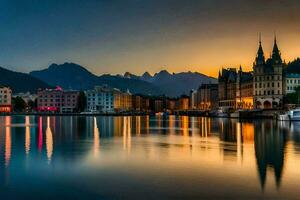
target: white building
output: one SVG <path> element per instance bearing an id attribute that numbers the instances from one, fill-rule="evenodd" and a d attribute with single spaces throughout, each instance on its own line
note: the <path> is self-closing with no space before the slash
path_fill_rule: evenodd
<path id="1" fill-rule="evenodd" d="M 0 112 L 11 112 L 12 110 L 12 106 L 11 102 L 12 92 L 10 88 L 8 87 L 0 87 Z"/>
<path id="2" fill-rule="evenodd" d="M 286 74 L 285 80 L 286 91 L 287 95 L 289 93 L 291 93 L 295 92 L 295 89 L 300 86 L 300 74 L 295 74 L 291 73 L 293 74 Z"/>
<path id="3" fill-rule="evenodd" d="M 193 89 L 193 90 L 190 91 L 190 108 L 193 109 L 197 109 L 198 103 L 197 99 L 198 95 L 198 91 Z"/>
<path id="4" fill-rule="evenodd" d="M 128 91 L 124 93 L 119 90 L 114 88 L 110 88 L 106 86 L 96 86 L 93 90 L 89 90 L 85 92 L 87 97 L 87 111 L 92 112 L 104 112 L 109 113 L 121 111 L 126 111 L 132 109 L 132 96 Z"/>

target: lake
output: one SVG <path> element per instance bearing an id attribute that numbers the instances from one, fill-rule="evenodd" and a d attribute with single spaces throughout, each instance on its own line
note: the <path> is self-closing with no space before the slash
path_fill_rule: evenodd
<path id="1" fill-rule="evenodd" d="M 156 199 L 221 199 L 226 198 L 235 199 L 252 199 L 256 198 L 275 199 L 299 198 L 300 184 L 300 122 L 279 122 L 272 120 L 262 120 L 242 121 L 230 119 L 176 116 L 160 117 L 138 116 L 134 117 L 82 116 L 0 116 L 0 194 L 3 199 Z"/>

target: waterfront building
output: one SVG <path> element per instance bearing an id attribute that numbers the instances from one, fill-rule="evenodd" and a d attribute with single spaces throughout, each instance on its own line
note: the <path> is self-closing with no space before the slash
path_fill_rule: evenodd
<path id="1" fill-rule="evenodd" d="M 133 95 L 132 98 L 132 106 L 133 110 L 138 111 L 149 111 L 150 107 L 149 97 L 148 99 L 147 97 L 140 95 Z"/>
<path id="2" fill-rule="evenodd" d="M 142 100 L 143 98 L 141 96 L 137 95 L 133 95 L 132 98 L 132 105 L 133 109 L 137 111 L 141 111 L 143 110 L 142 105 Z"/>
<path id="3" fill-rule="evenodd" d="M 190 93 L 190 109 L 197 109 L 198 105 L 198 91 L 196 90 L 191 90 Z"/>
<path id="4" fill-rule="evenodd" d="M 253 86 L 254 94 L 254 104 L 256 108 L 266 109 L 270 109 L 281 108 L 283 103 L 284 88 L 283 71 L 284 64 L 282 60 L 280 52 L 277 43 L 275 36 L 274 44 L 271 56 L 269 59 L 265 60 L 264 52 L 262 46 L 261 40 L 260 38 L 258 51 L 255 60 L 253 64 L 253 72 L 254 82 Z"/>
<path id="5" fill-rule="evenodd" d="M 189 97 L 186 95 L 181 95 L 179 99 L 177 101 L 177 109 L 180 110 L 188 110 L 189 108 Z"/>
<path id="6" fill-rule="evenodd" d="M 199 87 L 198 91 L 199 95 L 199 109 L 202 110 L 206 111 L 216 109 L 218 106 L 218 84 L 203 84 Z"/>
<path id="7" fill-rule="evenodd" d="M 218 85 L 218 92 L 219 106 L 224 108 L 233 109 L 253 109 L 253 76 L 252 72 L 243 72 L 241 65 L 238 71 L 234 68 L 222 69 L 222 72 L 219 72 Z"/>
<path id="8" fill-rule="evenodd" d="M 45 89 L 43 90 L 39 89 L 37 93 L 37 110 L 43 112 L 52 112 L 69 113 L 76 112 L 78 108 L 78 105 L 79 91 L 75 91 L 71 90 L 65 91 L 62 88 L 58 87 L 55 89 Z"/>
<path id="9" fill-rule="evenodd" d="M 85 92 L 85 93 L 87 97 L 87 110 L 91 112 L 103 112 L 110 113 L 126 111 L 132 110 L 132 96 L 130 92 L 129 91 L 125 92 L 120 91 L 120 90 L 115 88 L 111 88 L 107 86 L 95 86 L 94 90 L 89 90 Z"/>
<path id="10" fill-rule="evenodd" d="M 292 93 L 296 92 L 296 88 L 300 86 L 300 74 L 290 73 L 291 74 L 286 74 L 285 77 L 285 88 L 286 94 L 291 93 Z"/>
<path id="11" fill-rule="evenodd" d="M 222 69 L 222 72 L 219 72 L 218 81 L 218 93 L 219 107 L 222 107 L 235 109 L 236 107 L 236 86 L 237 76 L 237 72 L 235 68 L 230 68 L 226 69 Z"/>
<path id="12" fill-rule="evenodd" d="M 12 105 L 11 101 L 12 95 L 12 90 L 8 87 L 0 87 L 0 113 L 3 112 L 11 112 L 12 110 Z"/>
<path id="13" fill-rule="evenodd" d="M 131 110 L 133 109 L 132 104 L 132 95 L 129 91 L 128 89 L 126 92 L 121 93 L 121 97 L 120 95 L 121 99 L 119 100 L 121 100 L 121 104 L 120 109 L 126 111 Z"/>
<path id="14" fill-rule="evenodd" d="M 237 86 L 236 93 L 236 103 L 237 109 L 253 109 L 253 76 L 252 72 L 244 72 L 243 73 L 242 68 L 241 66 L 237 74 L 237 79 L 236 88 Z"/>
<path id="15" fill-rule="evenodd" d="M 157 112 L 163 112 L 164 111 L 163 100 L 161 99 L 155 99 L 154 102 L 154 111 Z"/>
<path id="16" fill-rule="evenodd" d="M 177 100 L 173 98 L 168 98 L 166 101 L 166 106 L 167 110 L 172 112 L 173 111 L 176 109 L 176 102 Z"/>

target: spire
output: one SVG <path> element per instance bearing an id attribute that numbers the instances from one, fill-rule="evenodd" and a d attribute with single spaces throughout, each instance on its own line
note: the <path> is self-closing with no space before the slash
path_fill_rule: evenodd
<path id="1" fill-rule="evenodd" d="M 282 61 L 279 49 L 277 43 L 276 32 L 274 35 L 274 44 L 272 54 L 272 59 L 274 63 L 278 64 L 282 63 Z"/>
<path id="2" fill-rule="evenodd" d="M 259 46 L 256 58 L 256 64 L 263 64 L 265 63 L 265 59 L 263 50 L 261 40 L 261 34 L 259 34 Z"/>
<path id="3" fill-rule="evenodd" d="M 261 47 L 261 33 L 259 33 L 259 43 Z"/>

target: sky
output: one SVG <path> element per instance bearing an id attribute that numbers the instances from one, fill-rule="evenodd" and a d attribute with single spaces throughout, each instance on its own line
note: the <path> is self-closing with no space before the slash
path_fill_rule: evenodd
<path id="1" fill-rule="evenodd" d="M 92 72 L 99 75 L 104 73 L 121 74 L 127 71 L 136 74 L 141 74 L 147 71 L 153 73 L 165 69 L 171 72 L 195 71 L 216 77 L 219 69 L 227 67 L 237 67 L 241 64 L 245 70 L 251 70 L 258 46 L 258 34 L 262 34 L 263 47 L 267 57 L 270 53 L 273 45 L 274 32 L 276 34 L 279 47 L 283 57 L 287 62 L 292 60 L 300 55 L 300 0 L 294 0 L 94 0 L 48 0 L 0 0 L 0 66 L 16 71 L 27 72 L 46 68 L 52 63 L 74 62 L 84 66 Z"/>

